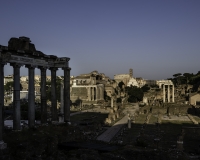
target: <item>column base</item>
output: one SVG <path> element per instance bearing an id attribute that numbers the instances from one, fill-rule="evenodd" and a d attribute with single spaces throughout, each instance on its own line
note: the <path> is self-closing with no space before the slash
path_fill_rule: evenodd
<path id="1" fill-rule="evenodd" d="M 65 115 L 61 114 L 59 116 L 59 123 L 64 123 L 64 116 Z"/>
<path id="2" fill-rule="evenodd" d="M 2 141 L 0 141 L 0 150 L 8 148 L 7 147 L 7 143 L 5 143 Z"/>

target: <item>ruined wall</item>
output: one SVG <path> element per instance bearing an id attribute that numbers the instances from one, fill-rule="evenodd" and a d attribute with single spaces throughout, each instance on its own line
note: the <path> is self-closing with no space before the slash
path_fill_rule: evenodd
<path id="1" fill-rule="evenodd" d="M 200 103 L 200 94 L 195 94 L 197 95 L 193 95 L 193 96 L 189 98 L 189 103 L 192 105 L 196 105 L 196 101 L 199 101 Z"/>
<path id="2" fill-rule="evenodd" d="M 87 100 L 87 91 L 86 87 L 72 87 L 72 90 L 70 95 L 70 99 L 73 101 L 75 101 L 79 99 L 83 100 Z"/>

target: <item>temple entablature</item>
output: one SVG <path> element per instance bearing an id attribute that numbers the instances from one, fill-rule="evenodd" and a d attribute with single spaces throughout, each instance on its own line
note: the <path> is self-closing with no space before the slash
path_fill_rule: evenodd
<path id="1" fill-rule="evenodd" d="M 41 52 L 36 50 L 34 44 L 30 43 L 30 39 L 27 37 L 20 37 L 18 38 L 11 38 L 8 43 L 8 47 L 0 45 L 0 58 L 2 62 L 7 63 L 16 63 L 26 65 L 33 65 L 39 67 L 37 66 L 49 67 L 47 68 L 54 67 L 60 68 L 65 67 L 69 67 L 68 62 L 71 59 L 67 57 L 58 57 L 54 55 L 47 55 Z"/>

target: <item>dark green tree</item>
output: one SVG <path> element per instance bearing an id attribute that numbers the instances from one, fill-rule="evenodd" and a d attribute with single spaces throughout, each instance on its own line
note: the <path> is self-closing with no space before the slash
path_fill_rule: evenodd
<path id="1" fill-rule="evenodd" d="M 141 88 L 143 92 L 148 92 L 146 91 L 150 90 L 150 87 L 146 84 L 142 87 Z"/>
<path id="2" fill-rule="evenodd" d="M 4 91 L 6 92 L 10 92 L 8 93 L 12 92 L 13 87 L 14 83 L 13 81 L 9 81 L 11 82 L 7 82 L 4 86 Z M 24 89 L 23 88 L 21 82 L 20 85 L 20 90 Z"/>
<path id="3" fill-rule="evenodd" d="M 60 97 L 61 99 L 60 95 L 61 97 L 61 86 L 62 80 L 58 78 L 56 80 L 56 97 L 58 102 L 60 102 Z M 50 100 L 51 102 L 51 81 L 47 81 L 46 84 L 46 89 L 47 93 L 46 91 L 47 96 L 47 100 Z"/>
<path id="4" fill-rule="evenodd" d="M 125 85 L 124 82 L 120 81 L 122 82 L 119 82 L 118 86 L 119 86 L 122 91 L 122 86 Z"/>
<path id="5" fill-rule="evenodd" d="M 11 82 L 7 82 L 4 86 L 4 91 L 7 92 L 11 92 L 13 85 L 13 81 L 9 81 Z"/>
<path id="6" fill-rule="evenodd" d="M 183 74 L 180 73 L 175 74 L 173 76 L 175 81 L 174 81 L 176 85 L 180 85 L 180 76 Z"/>
<path id="7" fill-rule="evenodd" d="M 133 103 L 134 102 L 142 101 L 144 94 L 142 89 L 135 86 L 130 85 L 132 86 L 128 87 L 126 87 L 126 91 L 129 96 L 128 101 L 129 102 Z"/>
<path id="8" fill-rule="evenodd" d="M 104 91 L 104 100 L 107 101 L 112 99 L 108 96 L 106 91 Z"/>

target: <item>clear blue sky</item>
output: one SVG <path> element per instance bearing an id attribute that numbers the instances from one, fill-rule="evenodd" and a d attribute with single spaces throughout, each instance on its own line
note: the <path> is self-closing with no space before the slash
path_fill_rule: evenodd
<path id="1" fill-rule="evenodd" d="M 23 0 L 16 1 L 10 0 L 0 0 L 0 45 L 7 45 L 8 41 L 11 37 L 28 36 L 35 45 L 37 49 L 46 54 L 53 54 L 59 57 L 70 57 L 71 74 L 76 76 L 82 73 L 88 73 L 94 70 L 104 73 L 112 79 L 115 74 L 128 73 L 129 68 L 133 68 L 134 77 L 142 77 L 146 79 L 165 79 L 171 77 L 176 73 L 197 73 L 200 69 L 200 0 L 61 0 L 57 1 L 53 0 L 31 0 L 33 1 Z M 8 64 L 5 68 L 5 75 L 12 74 L 12 68 Z M 28 71 L 23 67 L 21 70 L 21 75 L 27 75 Z M 64 74 L 60 69 L 56 74 L 61 75 Z M 40 74 L 38 68 L 35 74 Z"/>

